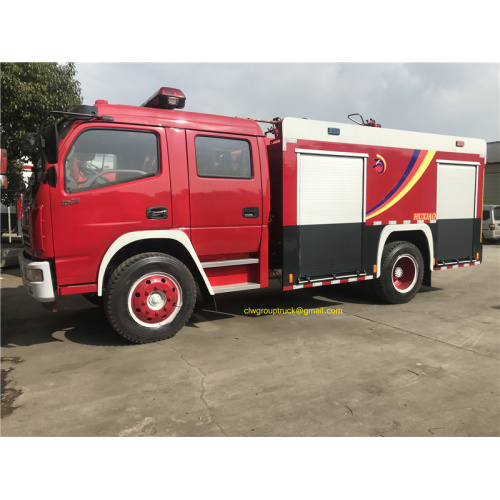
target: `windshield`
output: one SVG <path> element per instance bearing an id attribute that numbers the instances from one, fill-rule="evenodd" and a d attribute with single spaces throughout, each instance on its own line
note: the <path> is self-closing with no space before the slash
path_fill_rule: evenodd
<path id="1" fill-rule="evenodd" d="M 72 124 L 77 120 L 70 120 L 62 118 L 57 124 L 57 131 L 58 135 L 59 143 L 61 143 L 61 141 L 67 134 L 71 128 Z"/>

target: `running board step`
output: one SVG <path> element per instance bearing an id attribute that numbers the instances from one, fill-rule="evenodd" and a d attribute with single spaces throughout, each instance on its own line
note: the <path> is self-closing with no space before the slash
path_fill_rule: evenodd
<path id="1" fill-rule="evenodd" d="M 246 259 L 222 260 L 218 261 L 214 261 L 202 262 L 201 264 L 203 268 L 207 268 L 222 267 L 242 265 L 256 264 L 260 263 L 258 258 L 248 258 Z"/>
<path id="2" fill-rule="evenodd" d="M 223 285 L 213 286 L 214 293 L 216 294 L 236 291 L 240 291 L 260 288 L 260 283 L 255 283 L 246 282 L 244 283 L 239 283 L 227 285 Z"/>

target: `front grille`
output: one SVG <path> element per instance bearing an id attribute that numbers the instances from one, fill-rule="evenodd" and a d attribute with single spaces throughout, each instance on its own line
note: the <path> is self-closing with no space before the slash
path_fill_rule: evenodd
<path id="1" fill-rule="evenodd" d="M 28 229 L 24 228 L 22 230 L 22 241 L 24 246 L 32 247 L 31 246 L 31 245 L 29 233 Z"/>

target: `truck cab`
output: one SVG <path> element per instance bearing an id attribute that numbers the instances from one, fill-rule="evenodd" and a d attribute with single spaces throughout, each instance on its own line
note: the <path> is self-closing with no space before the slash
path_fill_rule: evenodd
<path id="1" fill-rule="evenodd" d="M 264 133 L 254 121 L 181 111 L 185 99 L 178 89 L 162 88 L 140 107 L 116 105 L 100 100 L 93 106 L 82 106 L 67 114 L 56 124 L 45 127 L 40 134 L 46 145 L 23 202 L 22 219 L 24 254 L 20 259 L 23 279 L 29 293 L 38 300 L 54 307 L 56 296 L 79 293 L 104 302 L 111 324 L 129 339 L 140 342 L 172 336 L 186 321 L 193 310 L 197 283 L 206 298 L 229 291 L 266 287 L 268 278 L 267 224 L 269 217 L 269 185 Z M 128 319 L 122 321 L 124 308 Z M 175 104 L 163 103 L 170 98 Z"/>

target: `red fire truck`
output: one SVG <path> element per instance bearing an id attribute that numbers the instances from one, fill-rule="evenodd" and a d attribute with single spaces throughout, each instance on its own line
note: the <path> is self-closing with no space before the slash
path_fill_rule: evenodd
<path id="1" fill-rule="evenodd" d="M 7 151 L 4 149 L 0 149 L 0 188 L 3 189 L 7 189 L 8 187 L 7 170 Z"/>
<path id="2" fill-rule="evenodd" d="M 22 221 L 24 253 L 20 261 L 25 288 L 32 297 L 54 308 L 57 295 L 82 294 L 101 304 L 110 323 L 117 332 L 134 343 L 144 343 L 172 337 L 188 322 L 195 304 L 197 284 L 204 298 L 213 306 L 217 294 L 268 287 L 270 270 L 280 270 L 283 291 L 371 279 L 377 294 L 388 303 L 403 303 L 413 299 L 422 284 L 430 286 L 432 272 L 481 263 L 481 217 L 486 144 L 484 140 L 384 129 L 369 121 L 356 125 L 294 118 L 274 119 L 266 135 L 255 120 L 184 112 L 185 96 L 180 90 L 163 87 L 141 106 L 113 105 L 104 100 L 72 110 L 47 113 L 61 117 L 57 123 L 40 127 L 40 132 L 26 137 L 26 149 L 40 155 L 29 190 L 24 195 Z"/>

